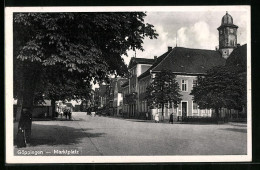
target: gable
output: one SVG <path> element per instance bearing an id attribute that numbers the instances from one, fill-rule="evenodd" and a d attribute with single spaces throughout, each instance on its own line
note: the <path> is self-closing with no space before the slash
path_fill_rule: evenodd
<path id="1" fill-rule="evenodd" d="M 153 64 L 154 60 L 155 59 L 142 58 L 138 58 L 132 57 L 129 64 L 128 69 L 130 69 L 137 65 L 138 64 Z"/>

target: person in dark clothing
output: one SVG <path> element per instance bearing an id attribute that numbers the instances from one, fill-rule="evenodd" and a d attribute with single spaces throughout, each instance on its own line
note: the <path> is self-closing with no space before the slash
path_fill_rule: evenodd
<path id="1" fill-rule="evenodd" d="M 26 144 L 29 143 L 30 143 L 31 137 L 31 133 L 32 119 L 32 115 L 29 108 L 23 108 L 22 111 L 18 126 L 17 143 L 17 147 L 26 147 Z"/>
<path id="2" fill-rule="evenodd" d="M 63 111 L 64 114 L 66 119 L 67 119 L 68 115 L 68 109 L 66 107 Z"/>
<path id="3" fill-rule="evenodd" d="M 170 116 L 169 123 L 173 124 L 173 113 L 171 113 Z"/>
<path id="4" fill-rule="evenodd" d="M 71 119 L 72 113 L 70 108 L 69 110 L 68 108 L 68 114 L 67 112 L 69 119 L 70 121 Z"/>

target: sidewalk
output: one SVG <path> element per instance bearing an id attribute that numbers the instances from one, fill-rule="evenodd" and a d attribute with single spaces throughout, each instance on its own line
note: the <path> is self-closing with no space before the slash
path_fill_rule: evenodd
<path id="1" fill-rule="evenodd" d="M 35 156 L 36 151 L 41 151 L 37 154 L 40 156 L 60 156 L 64 155 L 73 154 L 72 152 L 76 150 L 75 154 L 77 154 L 73 156 L 85 155 L 90 152 L 94 155 L 101 155 L 97 151 L 90 138 L 91 133 L 88 133 L 89 129 L 82 128 L 78 122 L 81 120 L 77 120 L 55 119 L 57 120 L 33 121 L 32 124 L 32 128 L 31 143 L 26 146 L 27 147 L 21 148 L 16 148 L 16 137 L 18 126 L 18 122 L 14 122 L 14 155 L 18 155 L 27 156 L 34 154 Z M 81 141 L 84 140 L 84 143 Z M 97 135 L 99 134 L 94 134 Z"/>

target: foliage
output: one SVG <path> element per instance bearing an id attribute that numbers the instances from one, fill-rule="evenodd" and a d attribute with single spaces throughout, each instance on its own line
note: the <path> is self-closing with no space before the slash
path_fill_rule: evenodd
<path id="1" fill-rule="evenodd" d="M 168 70 L 162 70 L 161 72 L 157 73 L 156 73 L 155 77 L 152 82 L 147 88 L 146 93 L 146 99 L 149 106 L 157 106 L 157 108 L 160 104 L 162 107 L 165 103 L 172 102 L 173 102 L 176 108 L 178 104 L 179 104 L 181 100 L 180 90 L 178 83 L 175 78 L 177 77 L 170 71 Z M 162 109 L 162 113 L 163 115 L 163 111 Z"/>
<path id="2" fill-rule="evenodd" d="M 33 98 L 29 92 L 33 94 L 45 93 L 51 95 L 48 97 L 57 96 L 62 98 L 67 97 L 73 93 L 81 93 L 78 89 L 88 88 L 91 81 L 97 82 L 106 79 L 108 74 L 112 74 L 123 75 L 127 72 L 127 68 L 121 56 L 126 53 L 130 49 L 138 49 L 143 50 L 142 45 L 144 37 L 156 38 L 157 35 L 152 25 L 144 23 L 144 18 L 146 14 L 142 12 L 108 12 L 106 13 L 101 12 L 97 13 L 14 13 L 14 58 L 15 76 L 14 93 L 16 96 L 21 95 L 27 100 Z M 43 91 L 39 90 L 35 87 L 45 87 Z M 57 90 L 62 88 L 65 90 Z M 27 79 L 24 78 L 28 75 Z"/>
<path id="3" fill-rule="evenodd" d="M 246 106 L 246 79 L 243 74 L 239 74 L 241 69 L 237 67 L 228 66 L 230 67 L 223 66 L 219 66 L 211 69 L 207 71 L 207 75 L 204 77 L 198 77 L 198 82 L 197 86 L 192 89 L 191 95 L 194 95 L 193 100 L 198 104 L 201 109 L 210 108 L 215 108 L 217 115 L 219 109 L 224 107 L 230 109 L 242 109 L 243 106 Z"/>

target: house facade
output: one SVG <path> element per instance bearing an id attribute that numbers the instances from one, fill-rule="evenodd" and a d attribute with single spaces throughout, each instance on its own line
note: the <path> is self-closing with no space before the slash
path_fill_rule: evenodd
<path id="1" fill-rule="evenodd" d="M 125 107 L 125 108 L 121 110 L 126 113 L 127 117 L 139 117 L 140 115 L 140 110 L 139 112 L 140 107 L 139 96 L 139 86 L 138 77 L 145 72 L 153 65 L 154 61 L 154 59 L 137 58 L 133 57 L 134 58 L 131 58 L 128 68 L 130 75 L 128 80 L 129 81 L 122 85 L 123 101 L 123 107 Z"/>
<path id="2" fill-rule="evenodd" d="M 162 109 L 148 107 L 145 97 L 146 89 L 153 80 L 155 74 L 165 69 L 172 71 L 175 75 L 180 88 L 180 92 L 182 100 L 175 109 L 170 103 L 165 103 L 164 108 L 164 118 L 168 119 L 170 114 L 173 113 L 175 118 L 179 116 L 190 116 L 209 117 L 214 116 L 214 110 L 208 109 L 200 109 L 198 105 L 193 101 L 193 97 L 190 93 L 194 86 L 196 86 L 198 76 L 206 76 L 206 71 L 216 66 L 224 66 L 228 58 L 234 49 L 238 49 L 239 45 L 237 42 L 237 32 L 238 26 L 234 25 L 232 16 L 227 13 L 222 17 L 221 25 L 217 28 L 219 32 L 219 49 L 213 50 L 197 49 L 178 47 L 173 48 L 169 47 L 165 53 L 158 57 L 155 56 L 149 63 L 145 63 L 146 68 L 142 70 L 142 64 L 137 61 L 144 61 L 144 58 L 132 58 L 129 65 L 129 70 L 132 76 L 129 79 L 128 83 L 123 84 L 122 88 L 123 94 L 123 112 L 126 117 L 134 117 L 139 118 L 144 117 L 146 112 L 150 112 L 150 118 L 154 119 L 155 113 L 159 112 L 159 116 L 162 110 Z"/>
<path id="3" fill-rule="evenodd" d="M 113 115 L 118 116 L 122 116 L 122 112 L 123 102 L 122 89 L 121 87 L 126 81 L 127 83 L 128 79 L 119 77 L 113 79 L 114 82 L 111 91 L 112 89 L 113 95 Z"/>

